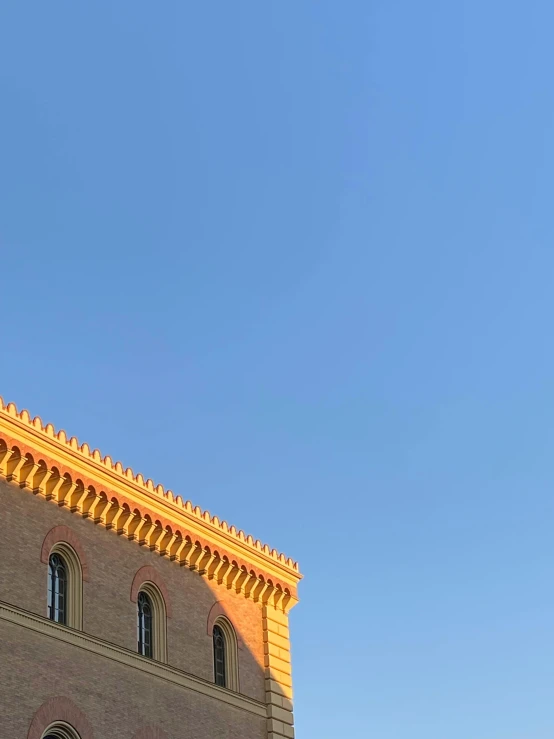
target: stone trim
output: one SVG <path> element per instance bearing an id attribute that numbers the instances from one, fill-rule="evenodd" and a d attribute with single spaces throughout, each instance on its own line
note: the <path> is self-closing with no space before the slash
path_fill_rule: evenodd
<path id="1" fill-rule="evenodd" d="M 83 580 L 88 579 L 88 567 L 83 547 L 75 533 L 65 525 L 59 525 L 50 530 L 43 541 L 40 558 L 42 563 L 48 565 L 50 556 L 55 553 L 61 556 L 66 564 L 68 577 L 67 590 L 67 625 L 73 628 L 83 629 Z"/>
<path id="2" fill-rule="evenodd" d="M 266 704 L 218 686 L 214 683 L 178 669 L 144 657 L 139 654 L 79 631 L 63 626 L 38 615 L 25 611 L 0 600 L 0 619 L 43 635 L 47 638 L 52 638 L 69 645 L 112 660 L 131 669 L 139 669 L 155 678 L 167 681 L 184 689 L 198 693 L 215 700 L 226 703 L 236 708 L 257 716 L 266 717 Z"/>
<path id="3" fill-rule="evenodd" d="M 294 739 L 294 722 L 292 696 L 289 632 L 287 615 L 275 609 L 264 607 L 262 613 L 262 619 L 264 646 L 264 663 L 266 678 L 266 694 L 268 739 Z"/>
<path id="4" fill-rule="evenodd" d="M 89 570 L 87 560 L 84 549 L 79 539 L 73 530 L 64 525 L 59 525 L 54 527 L 49 531 L 44 540 L 41 548 L 40 561 L 45 564 L 48 564 L 50 554 L 55 544 L 62 543 L 68 544 L 78 556 L 81 567 L 82 578 L 85 582 L 89 580 Z"/>
<path id="5" fill-rule="evenodd" d="M 142 587 L 145 583 L 153 583 L 157 588 L 164 601 L 165 611 L 167 617 L 172 619 L 172 609 L 168 590 L 163 579 L 156 569 L 150 565 L 145 565 L 138 570 L 134 577 L 131 587 L 130 600 L 136 604 L 138 595 Z"/>
<path id="6" fill-rule="evenodd" d="M 63 697 L 52 697 L 40 706 L 34 715 L 27 735 L 27 739 L 41 739 L 44 733 L 49 727 L 56 722 L 64 722 L 77 731 L 81 739 L 95 739 L 91 725 L 86 716 L 70 699 Z"/>
<path id="7" fill-rule="evenodd" d="M 146 593 L 151 601 L 153 612 L 152 626 L 153 632 L 153 658 L 159 662 L 167 663 L 168 659 L 167 646 L 167 619 L 172 614 L 167 587 L 158 572 L 151 566 L 147 565 L 139 569 L 133 580 L 130 599 L 136 603 L 140 592 Z"/>
<path id="8" fill-rule="evenodd" d="M 244 644 L 228 612 L 221 601 L 217 601 L 211 608 L 207 620 L 207 633 L 211 638 L 213 635 L 213 628 L 216 622 L 220 617 L 224 617 L 231 625 L 234 631 L 237 644 L 237 646 L 240 650 L 244 650 Z"/>
<path id="9" fill-rule="evenodd" d="M 296 563 L 232 527 L 167 491 L 127 469 L 124 473 L 120 463 L 113 464 L 109 457 L 102 459 L 96 449 L 92 453 L 86 444 L 79 446 L 74 436 L 68 441 L 64 431 L 55 434 L 50 424 L 44 427 L 38 418 L 31 420 L 27 411 L 18 412 L 14 404 L 4 405 L 0 397 L 0 476 L 35 494 L 71 511 L 194 571 L 200 575 L 261 604 L 268 604 L 287 611 L 297 603 L 297 585 L 301 577 Z"/>
<path id="10" fill-rule="evenodd" d="M 18 411 L 14 403 L 5 404 L 0 396 L 0 416 L 13 428 L 24 428 L 50 447 L 70 453 L 71 457 L 78 458 L 88 466 L 93 474 L 95 468 L 109 472 L 111 476 L 146 492 L 153 493 L 171 500 L 174 504 L 183 508 L 193 516 L 207 523 L 210 527 L 221 530 L 230 536 L 243 542 L 248 546 L 262 553 L 265 558 L 274 560 L 293 572 L 298 574 L 298 563 L 280 553 L 241 531 L 237 531 L 235 527 L 231 526 L 197 507 L 193 508 L 190 502 L 183 503 L 182 499 L 160 485 L 155 486 L 151 479 L 144 480 L 143 474 L 135 474 L 131 468 L 124 469 L 120 462 L 113 462 L 110 456 L 102 457 L 98 449 L 91 450 L 87 443 L 80 444 L 75 436 L 68 439 L 64 429 L 56 433 L 52 424 L 43 424 L 40 417 L 31 418 L 27 410 Z"/>
<path id="11" fill-rule="evenodd" d="M 219 615 L 212 626 L 212 631 L 217 624 L 224 634 L 225 648 L 224 652 L 225 658 L 226 688 L 240 693 L 238 654 L 238 648 L 236 631 L 231 623 L 225 615 Z"/>

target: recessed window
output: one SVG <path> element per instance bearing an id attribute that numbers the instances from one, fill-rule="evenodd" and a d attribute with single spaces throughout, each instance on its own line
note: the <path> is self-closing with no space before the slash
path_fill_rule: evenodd
<path id="1" fill-rule="evenodd" d="M 83 595 L 82 570 L 80 561 L 74 549 L 64 542 L 59 542 L 52 548 L 48 560 L 47 611 L 48 618 L 57 623 L 81 630 L 82 626 L 82 601 Z"/>
<path id="2" fill-rule="evenodd" d="M 239 688 L 237 638 L 233 627 L 228 619 L 224 617 L 219 617 L 214 624 L 212 633 L 213 645 L 214 673 L 214 680 L 215 684 L 238 692 Z"/>
<path id="3" fill-rule="evenodd" d="M 150 581 L 146 581 L 141 584 L 136 600 L 137 610 L 137 646 L 139 654 L 163 663 L 167 663 L 167 613 L 165 601 L 158 586 Z"/>
<path id="4" fill-rule="evenodd" d="M 213 640 L 214 662 L 214 667 L 215 683 L 223 687 L 226 687 L 226 650 L 225 637 L 223 631 L 219 625 L 215 625 L 213 629 Z"/>
<path id="5" fill-rule="evenodd" d="M 137 606 L 137 613 L 138 621 L 137 625 L 138 635 L 138 651 L 142 656 L 153 658 L 153 611 L 151 599 L 146 592 L 142 591 L 138 593 Z"/>
<path id="6" fill-rule="evenodd" d="M 67 624 L 67 567 L 64 560 L 59 554 L 55 553 L 50 556 L 49 561 L 48 602 L 48 618 L 58 623 Z"/>

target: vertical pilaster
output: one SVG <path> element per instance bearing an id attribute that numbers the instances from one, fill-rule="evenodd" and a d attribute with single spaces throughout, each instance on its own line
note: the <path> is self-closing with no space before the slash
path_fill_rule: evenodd
<path id="1" fill-rule="evenodd" d="M 270 605 L 263 605 L 263 616 L 264 653 L 268 735 L 268 739 L 294 739 L 294 721 L 293 716 L 291 662 L 290 655 L 290 640 L 287 613 Z"/>

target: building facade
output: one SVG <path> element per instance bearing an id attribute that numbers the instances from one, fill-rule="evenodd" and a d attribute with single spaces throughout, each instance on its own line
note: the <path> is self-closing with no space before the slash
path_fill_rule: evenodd
<path id="1" fill-rule="evenodd" d="M 288 613 L 297 600 L 299 576 L 298 564 L 166 490 L 72 438 L 0 399 L 0 502 L 2 533 L 0 541 L 0 738 L 5 739 L 293 739 L 294 731 Z"/>

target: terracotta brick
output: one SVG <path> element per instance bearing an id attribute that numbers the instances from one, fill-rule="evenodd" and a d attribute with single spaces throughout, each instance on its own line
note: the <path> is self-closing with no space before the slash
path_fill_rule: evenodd
<path id="1" fill-rule="evenodd" d="M 93 739 L 93 729 L 86 715 L 80 710 L 78 706 L 69 699 L 65 697 L 53 697 L 45 701 L 38 709 L 35 713 L 32 719 L 26 739 L 41 739 L 45 731 L 50 725 L 56 721 L 62 721 L 70 725 L 79 732 L 81 739 Z"/>
<path id="2" fill-rule="evenodd" d="M 238 651 L 240 692 L 265 706 L 266 693 L 262 609 L 260 605 L 233 591 L 217 585 L 163 557 L 77 515 L 2 479 L 0 484 L 3 536 L 0 542 L 0 600 L 44 618 L 46 611 L 47 562 L 41 561 L 43 543 L 54 527 L 66 527 L 80 546 L 87 565 L 88 580 L 83 583 L 83 631 L 103 640 L 136 652 L 136 604 L 130 599 L 134 575 L 144 567 L 154 567 L 165 587 L 173 616 L 167 622 L 169 665 L 213 683 L 213 643 L 207 632 L 208 615 L 216 602 L 220 602 L 239 633 L 243 648 Z M 95 739 L 182 739 L 185 735 L 201 739 L 267 739 L 267 718 L 244 711 L 205 695 L 185 689 L 144 672 L 0 619 L 0 705 L 11 709 L 0 711 L 0 737 L 27 737 L 35 714 L 55 696 L 71 702 L 91 725 Z M 49 713 L 50 720 L 66 720 L 54 712 Z M 82 739 L 89 739 L 84 730 L 79 729 Z"/>

